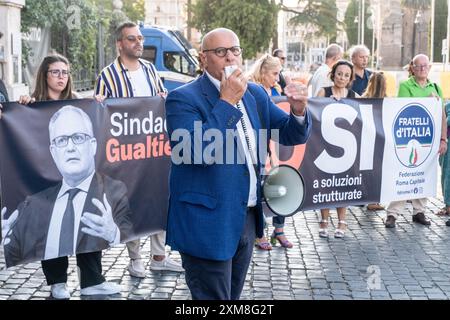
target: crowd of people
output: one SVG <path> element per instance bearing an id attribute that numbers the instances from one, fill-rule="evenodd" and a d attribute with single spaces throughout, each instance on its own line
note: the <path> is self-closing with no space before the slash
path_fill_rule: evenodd
<path id="1" fill-rule="evenodd" d="M 386 98 L 387 86 L 387 79 L 383 72 L 369 70 L 368 66 L 370 55 L 369 49 L 363 45 L 358 45 L 351 48 L 348 55 L 350 60 L 343 59 L 344 51 L 342 47 L 334 43 L 325 48 L 325 61 L 314 73 L 309 81 L 312 97 L 331 97 L 337 100 L 344 98 Z M 410 77 L 399 85 L 398 97 L 438 97 L 443 99 L 442 91 L 439 85 L 429 80 L 428 76 L 431 67 L 428 56 L 419 53 L 411 60 L 408 71 Z M 255 64 L 250 74 L 249 79 L 262 85 L 266 90 L 269 96 L 274 96 L 284 94 L 280 87 L 281 73 L 282 64 L 277 62 L 268 55 L 263 55 Z M 450 175 L 446 168 L 450 166 L 448 158 L 447 145 L 450 132 L 447 116 L 450 103 L 442 109 L 442 131 L 440 135 L 440 144 L 439 148 L 440 162 L 442 169 L 442 188 L 446 206 L 437 214 L 444 215 L 450 215 Z M 385 228 L 394 228 L 398 215 L 404 208 L 406 201 L 393 201 L 386 208 L 378 203 L 368 203 L 366 209 L 370 211 L 386 210 Z M 425 216 L 427 198 L 410 200 L 413 206 L 413 221 L 428 226 L 430 222 Z M 335 238 L 344 238 L 346 227 L 346 207 L 336 208 L 338 219 L 338 225 L 334 233 Z M 321 214 L 319 236 L 325 238 L 329 238 L 328 229 L 330 209 L 324 208 L 320 210 Z M 256 240 L 255 246 L 262 250 L 271 250 L 272 246 L 264 236 Z M 275 216 L 273 222 L 275 228 L 272 237 L 279 232 L 283 232 L 284 217 L 281 225 L 275 222 L 281 217 Z M 280 243 L 283 247 L 290 248 L 290 243 L 283 233 L 283 239 Z M 450 226 L 450 219 L 446 224 Z M 277 51 L 283 54 L 282 49 Z M 288 76 L 282 76 L 286 78 L 290 80 Z"/>
<path id="2" fill-rule="evenodd" d="M 135 23 L 125 23 L 118 27 L 116 34 L 117 58 L 98 75 L 93 98 L 100 102 L 111 97 L 129 97 L 160 96 L 166 99 L 167 128 L 169 134 L 178 129 L 194 130 L 194 122 L 201 121 L 203 129 L 213 128 L 222 131 L 233 128 L 238 132 L 234 153 L 243 150 L 245 163 L 228 166 L 206 162 L 200 164 L 172 163 L 170 175 L 170 193 L 167 229 L 151 236 L 151 270 L 165 270 L 185 273 L 185 278 L 193 299 L 239 299 L 255 245 L 261 250 L 271 250 L 276 243 L 289 250 L 293 246 L 284 233 L 285 217 L 275 216 L 272 220 L 274 228 L 269 241 L 265 235 L 266 222 L 261 201 L 261 166 L 266 159 L 258 159 L 257 149 L 260 137 L 254 134 L 254 128 L 280 129 L 280 143 L 287 145 L 306 144 L 311 131 L 311 117 L 308 111 L 307 87 L 293 83 L 283 70 L 286 57 L 283 50 L 277 49 L 271 54 L 265 54 L 257 61 L 248 75 L 242 71 L 242 50 L 238 36 L 231 30 L 223 28 L 214 29 L 205 35 L 201 43 L 200 60 L 204 73 L 189 84 L 168 93 L 154 65 L 142 59 L 144 38 Z M 326 50 L 324 63 L 312 77 L 310 83 L 314 97 L 331 97 L 338 101 L 344 98 L 382 98 L 386 96 L 386 79 L 383 73 L 367 70 L 370 51 L 363 45 L 354 46 L 349 53 L 351 61 L 342 59 L 345 51 L 338 44 L 330 44 Z M 38 101 L 79 99 L 73 88 L 69 61 L 61 55 L 50 55 L 43 60 L 36 77 L 36 88 L 30 96 L 21 96 L 18 103 L 29 104 Z M 105 280 L 102 274 L 101 251 L 76 254 L 82 295 L 120 293 L 120 287 Z M 442 88 L 428 79 L 430 64 L 427 55 L 419 54 L 411 60 L 409 79 L 400 84 L 399 97 L 442 97 Z M 68 260 L 66 255 L 42 260 L 42 267 L 53 297 L 57 299 L 70 299 L 70 292 L 66 285 Z M 449 103 L 443 109 L 443 124 L 439 149 L 445 207 L 439 213 L 445 215 L 450 215 L 450 185 L 448 139 L 450 125 L 446 115 L 450 109 Z M 87 124 L 81 136 L 74 137 L 77 132 L 64 133 L 65 140 L 54 145 L 59 136 L 51 129 L 51 144 L 56 151 L 63 147 L 80 148 L 93 141 L 91 125 Z M 128 271 L 131 276 L 143 278 L 147 275 L 139 239 L 126 242 L 129 258 Z M 427 199 L 413 199 L 413 221 L 425 225 L 431 224 L 425 214 Z M 404 209 L 405 200 L 389 203 L 385 227 L 395 228 L 398 214 Z M 334 238 L 345 238 L 347 207 L 337 207 L 338 224 L 334 232 Z M 319 237 L 328 238 L 330 208 L 321 208 Z M 291 113 L 285 113 L 272 102 L 272 97 L 285 95 L 291 106 Z M 78 195 L 69 192 L 60 206 L 69 210 Z M 180 252 L 182 265 L 166 254 L 166 245 Z M 63 184 L 84 191 L 80 181 L 74 182 L 63 174 Z M 0 102 L 8 102 L 8 95 L 0 81 Z M 379 203 L 367 205 L 367 210 L 385 210 Z M 225 75 L 226 66 L 237 66 L 230 75 Z M 171 141 L 171 148 L 175 147 L 177 142 Z M 79 116 L 75 110 L 68 111 Z M 92 177 L 93 170 L 86 173 Z M 75 253 L 69 250 L 65 255 Z"/>

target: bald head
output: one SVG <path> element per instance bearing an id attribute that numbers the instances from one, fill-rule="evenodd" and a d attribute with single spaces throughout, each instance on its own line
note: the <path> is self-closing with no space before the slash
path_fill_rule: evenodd
<path id="1" fill-rule="evenodd" d="M 202 40 L 200 57 L 203 68 L 214 78 L 220 80 L 226 66 L 235 65 L 241 68 L 242 64 L 242 55 L 240 50 L 231 50 L 236 47 L 240 47 L 240 42 L 238 37 L 232 30 L 224 28 L 218 28 L 207 33 Z M 215 50 L 222 47 L 221 53 L 219 54 Z M 220 54 L 226 52 L 224 56 Z"/>
<path id="2" fill-rule="evenodd" d="M 236 45 L 239 45 L 239 39 L 237 35 L 231 30 L 226 28 L 217 28 L 209 32 L 203 37 L 201 45 L 201 50 L 206 50 L 213 49 L 215 48 L 211 48 L 211 42 L 213 42 L 218 38 L 225 36 L 234 37 L 238 44 Z"/>

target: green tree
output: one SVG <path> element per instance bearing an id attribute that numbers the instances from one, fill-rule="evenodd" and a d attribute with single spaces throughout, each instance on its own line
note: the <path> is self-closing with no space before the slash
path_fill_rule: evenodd
<path id="1" fill-rule="evenodd" d="M 26 1 L 26 5 L 22 11 L 22 18 L 21 31 L 24 33 L 30 32 L 31 28 L 40 28 L 49 27 L 52 35 L 51 42 L 51 47 L 58 52 L 68 57 L 72 64 L 72 67 L 75 73 L 80 69 L 91 70 L 94 65 L 96 48 L 97 10 L 90 2 L 82 0 L 60 0 L 56 1 L 42 0 L 34 0 L 32 1 Z M 29 50 L 25 42 L 24 49 L 24 57 L 26 60 Z"/>
<path id="2" fill-rule="evenodd" d="M 144 21 L 145 17 L 145 0 L 122 0 L 124 5 L 123 9 L 122 9 L 131 22 L 132 21 L 136 23 L 139 21 Z"/>
<path id="3" fill-rule="evenodd" d="M 361 0 L 351 0 L 347 8 L 344 19 L 345 27 L 350 46 L 359 44 L 358 41 L 358 29 L 359 23 L 354 20 L 359 16 L 358 11 L 361 4 Z M 369 48 L 371 48 L 372 42 L 373 32 L 373 28 L 369 28 L 368 21 L 371 14 L 369 13 L 370 0 L 365 0 L 365 9 L 363 23 L 364 21 L 364 44 Z"/>
<path id="4" fill-rule="evenodd" d="M 324 36 L 329 38 L 330 42 L 336 42 L 337 28 L 341 23 L 337 20 L 337 12 L 338 12 L 335 0 L 325 0 L 321 1 L 313 0 L 307 0 L 304 8 L 301 12 L 282 5 L 282 10 L 295 13 L 296 15 L 288 22 L 292 25 L 303 25 L 307 27 L 312 27 L 316 29 L 316 32 L 312 35 L 317 37 Z M 306 1 L 298 1 L 302 3 Z"/>
<path id="5" fill-rule="evenodd" d="M 442 62 L 442 40 L 447 38 L 446 37 L 448 8 L 446 1 L 436 1 L 435 12 L 435 25 L 434 32 L 435 30 L 434 39 L 434 48 L 433 61 Z"/>
<path id="6" fill-rule="evenodd" d="M 192 19 L 192 26 L 205 33 L 215 28 L 220 27 L 228 28 L 234 31 L 240 39 L 243 50 L 244 58 L 251 58 L 255 57 L 257 53 L 268 49 L 273 33 L 277 17 L 278 7 L 269 0 L 250 0 L 246 1 L 236 0 L 198 0 L 192 7 L 193 18 Z"/>

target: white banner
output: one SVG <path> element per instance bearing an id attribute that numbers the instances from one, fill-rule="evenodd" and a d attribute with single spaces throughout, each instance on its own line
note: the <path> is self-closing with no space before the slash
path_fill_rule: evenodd
<path id="1" fill-rule="evenodd" d="M 442 115 L 442 102 L 434 98 L 395 98 L 383 100 L 383 125 L 386 136 L 383 161 L 380 202 L 384 203 L 396 200 L 403 200 L 435 196 L 437 191 L 437 175 L 438 153 L 441 135 Z"/>

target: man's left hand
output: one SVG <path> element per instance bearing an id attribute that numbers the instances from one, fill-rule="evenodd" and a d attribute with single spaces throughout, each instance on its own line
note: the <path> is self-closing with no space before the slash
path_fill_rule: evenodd
<path id="1" fill-rule="evenodd" d="M 118 231 L 118 228 L 113 219 L 111 207 L 106 197 L 106 194 L 104 194 L 103 203 L 96 198 L 92 199 L 92 203 L 99 209 L 102 215 L 97 215 L 92 213 L 86 212 L 82 215 L 81 220 L 86 226 L 81 229 L 81 231 L 90 235 L 93 236 L 102 238 L 110 243 L 114 242 L 116 235 Z"/>
<path id="2" fill-rule="evenodd" d="M 288 98 L 288 102 L 290 103 L 293 114 L 297 116 L 303 116 L 305 115 L 308 97 L 307 96 L 307 87 L 301 84 L 290 83 L 285 87 L 284 92 Z"/>

